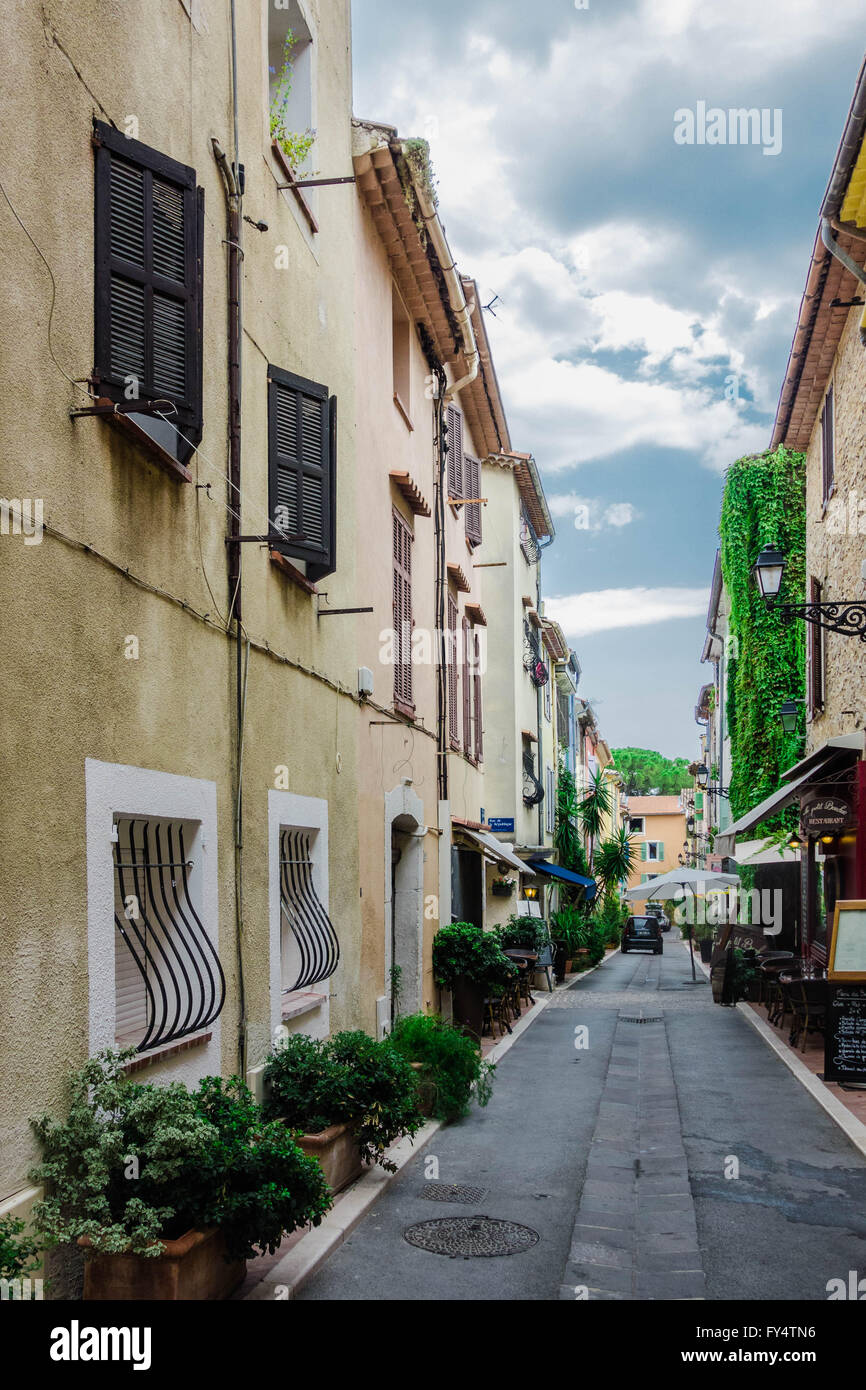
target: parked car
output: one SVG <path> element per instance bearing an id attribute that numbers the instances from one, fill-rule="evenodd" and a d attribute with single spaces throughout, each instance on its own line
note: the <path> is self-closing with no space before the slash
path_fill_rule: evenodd
<path id="1" fill-rule="evenodd" d="M 623 954 L 635 949 L 650 950 L 657 954 L 663 954 L 663 943 L 662 926 L 656 915 L 628 916 L 621 938 L 621 950 Z"/>
<path id="2" fill-rule="evenodd" d="M 648 904 L 645 910 L 647 915 L 655 916 L 660 922 L 662 926 L 662 930 L 667 933 L 671 928 L 671 922 L 664 909 L 660 904 Z"/>

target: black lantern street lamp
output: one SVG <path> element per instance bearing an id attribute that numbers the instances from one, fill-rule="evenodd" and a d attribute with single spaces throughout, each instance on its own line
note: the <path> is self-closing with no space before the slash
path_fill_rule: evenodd
<path id="1" fill-rule="evenodd" d="M 797 707 L 797 702 L 791 701 L 787 701 L 780 707 L 780 714 L 782 726 L 785 733 L 795 733 L 797 729 L 798 714 Z"/>
<path id="2" fill-rule="evenodd" d="M 701 788 L 709 792 L 728 796 L 729 788 L 709 781 L 709 769 L 704 765 L 700 765 L 696 771 L 696 777 Z"/>
<path id="3" fill-rule="evenodd" d="M 774 608 L 786 619 L 801 617 L 807 622 L 847 636 L 857 636 L 862 642 L 866 642 L 866 600 L 839 600 L 831 602 L 810 602 L 799 604 L 779 603 L 778 598 L 786 562 L 784 553 L 771 546 L 765 546 L 758 555 L 753 566 L 753 572 L 761 594 L 768 608 Z"/>

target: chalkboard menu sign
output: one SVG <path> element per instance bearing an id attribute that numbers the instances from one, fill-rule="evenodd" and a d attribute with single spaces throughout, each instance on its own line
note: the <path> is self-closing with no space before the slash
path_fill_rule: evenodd
<path id="1" fill-rule="evenodd" d="M 828 963 L 828 978 L 832 980 L 866 980 L 866 900 L 839 900 L 835 906 L 833 930 Z"/>
<path id="2" fill-rule="evenodd" d="M 851 983 L 827 982 L 827 1013 L 825 1027 L 825 1057 L 824 1080 L 866 1084 L 866 983 Z"/>

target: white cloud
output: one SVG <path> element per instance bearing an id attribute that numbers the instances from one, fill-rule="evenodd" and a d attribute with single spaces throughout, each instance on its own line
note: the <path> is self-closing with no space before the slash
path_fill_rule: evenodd
<path id="1" fill-rule="evenodd" d="M 546 599 L 545 613 L 561 625 L 570 640 L 617 628 L 642 627 L 678 618 L 694 617 L 705 613 L 709 600 L 709 589 L 657 588 L 636 587 L 602 590 Z"/>
<path id="2" fill-rule="evenodd" d="M 572 517 L 575 529 L 585 531 L 599 531 L 608 527 L 623 528 L 639 518 L 640 514 L 631 502 L 620 502 L 607 504 L 596 498 L 587 498 L 572 491 L 567 493 L 554 494 L 548 498 L 548 505 L 552 515 L 556 517 Z"/>

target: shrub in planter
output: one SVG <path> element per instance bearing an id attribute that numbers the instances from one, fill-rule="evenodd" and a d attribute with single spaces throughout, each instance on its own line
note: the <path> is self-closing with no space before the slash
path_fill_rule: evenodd
<path id="1" fill-rule="evenodd" d="M 387 1040 L 375 1041 L 362 1031 L 338 1033 L 321 1042 L 298 1034 L 290 1035 L 268 1058 L 263 1076 L 269 1092 L 265 1107 L 266 1114 L 305 1134 L 317 1134 L 334 1125 L 350 1124 L 363 1160 L 395 1172 L 395 1165 L 385 1158 L 385 1149 L 401 1136 L 414 1135 L 423 1123 L 418 1114 L 418 1080 L 408 1061 L 391 1048 Z"/>
<path id="2" fill-rule="evenodd" d="M 434 977 L 438 985 L 452 989 L 460 976 L 478 986 L 486 994 L 501 994 L 517 973 L 517 967 L 503 954 L 497 932 L 486 933 L 471 923 L 457 922 L 442 926 L 433 939 L 433 959 Z"/>
<path id="3" fill-rule="evenodd" d="M 40 1244 L 30 1235 L 25 1233 L 27 1228 L 24 1220 L 8 1215 L 0 1218 L 0 1279 L 16 1280 L 31 1276 L 39 1267 Z"/>
<path id="4" fill-rule="evenodd" d="M 608 929 L 604 922 L 599 918 L 594 918 L 591 923 L 588 944 L 590 965 L 596 965 L 604 958 L 607 941 Z"/>
<path id="5" fill-rule="evenodd" d="M 521 949 L 540 953 L 549 943 L 547 928 L 541 919 L 527 916 L 520 916 L 512 914 L 507 923 L 496 930 L 501 949 Z"/>
<path id="6" fill-rule="evenodd" d="M 389 1040 L 394 1049 L 409 1062 L 421 1064 L 420 1077 L 422 1085 L 429 1084 L 432 1090 L 431 1112 L 434 1117 L 447 1121 L 455 1120 L 467 1114 L 473 1097 L 480 1106 L 486 1106 L 491 1096 L 495 1064 L 483 1061 L 480 1050 L 473 1040 L 461 1031 L 437 1016 L 418 1013 L 397 1019 Z"/>
<path id="7" fill-rule="evenodd" d="M 163 1256 L 166 1241 L 218 1227 L 227 1259 L 238 1262 L 267 1251 L 273 1254 L 284 1234 L 309 1223 L 317 1226 L 330 1205 L 330 1196 L 317 1164 L 305 1156 L 282 1125 L 268 1123 L 240 1079 L 205 1078 L 195 1093 L 179 1082 L 162 1085 L 136 1083 L 126 1075 L 123 1064 L 136 1053 L 105 1050 L 72 1075 L 70 1112 L 62 1122 L 45 1115 L 32 1122 L 43 1147 L 43 1160 L 30 1172 L 31 1181 L 47 1184 L 50 1194 L 33 1208 L 34 1226 L 44 1248 L 84 1239 L 94 1255 L 137 1255 L 149 1260 Z"/>

